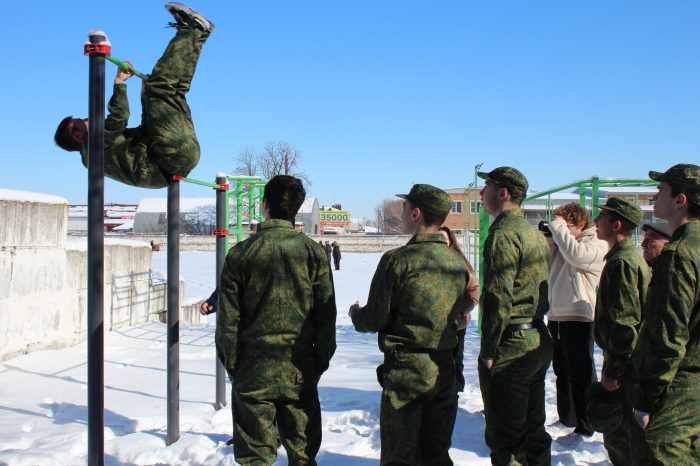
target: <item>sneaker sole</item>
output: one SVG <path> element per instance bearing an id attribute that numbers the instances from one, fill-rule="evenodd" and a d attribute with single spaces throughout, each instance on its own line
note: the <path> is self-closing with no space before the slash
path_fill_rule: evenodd
<path id="1" fill-rule="evenodd" d="M 188 22 L 178 16 L 178 13 L 184 17 L 188 18 L 199 26 L 205 31 L 211 32 L 215 30 L 215 25 L 205 17 L 192 8 L 178 2 L 170 2 L 165 5 L 165 9 L 177 19 L 182 19 L 183 22 L 188 23 Z M 188 26 L 193 27 L 189 23 Z"/>

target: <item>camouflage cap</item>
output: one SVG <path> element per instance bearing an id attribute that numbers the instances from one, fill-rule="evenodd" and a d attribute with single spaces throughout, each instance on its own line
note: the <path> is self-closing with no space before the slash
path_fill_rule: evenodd
<path id="1" fill-rule="evenodd" d="M 523 196 L 526 194 L 529 186 L 526 177 L 517 169 L 510 167 L 499 167 L 489 172 L 477 172 L 477 174 L 480 178 L 491 181 L 500 187 L 505 188 L 512 194 L 519 194 Z"/>
<path id="2" fill-rule="evenodd" d="M 614 431 L 621 425 L 623 418 L 623 404 L 620 398 L 619 390 L 611 391 L 606 391 L 598 381 L 590 385 L 586 391 L 586 400 L 587 398 L 586 412 L 588 420 L 595 431 L 603 433 L 609 433 Z"/>
<path id="3" fill-rule="evenodd" d="M 413 205 L 428 213 L 435 215 L 442 218 L 446 218 L 452 207 L 452 202 L 448 194 L 442 190 L 431 185 L 425 184 L 414 184 L 408 194 L 396 194 L 396 196 L 409 200 Z"/>
<path id="4" fill-rule="evenodd" d="M 649 171 L 649 177 L 656 181 L 668 183 L 675 190 L 686 195 L 691 202 L 700 205 L 700 166 L 689 164 L 676 164 L 663 173 L 654 171 Z"/>
<path id="5" fill-rule="evenodd" d="M 615 213 L 627 220 L 634 225 L 638 225 L 641 221 L 643 217 L 643 211 L 637 206 L 621 198 L 608 198 L 605 205 L 596 205 L 596 207 L 610 211 Z"/>
<path id="6" fill-rule="evenodd" d="M 665 223 L 658 222 L 656 223 L 647 223 L 642 226 L 642 230 L 645 231 L 651 230 L 660 236 L 665 238 L 670 239 L 673 233 L 669 224 Z"/>

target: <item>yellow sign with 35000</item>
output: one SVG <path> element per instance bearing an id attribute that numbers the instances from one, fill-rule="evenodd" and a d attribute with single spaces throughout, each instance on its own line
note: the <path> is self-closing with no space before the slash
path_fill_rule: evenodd
<path id="1" fill-rule="evenodd" d="M 320 211 L 320 224 L 324 226 L 346 226 L 350 224 L 350 211 Z"/>

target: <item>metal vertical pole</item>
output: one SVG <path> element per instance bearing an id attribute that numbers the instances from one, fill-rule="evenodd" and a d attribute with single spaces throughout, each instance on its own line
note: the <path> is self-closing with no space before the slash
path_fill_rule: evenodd
<path id="1" fill-rule="evenodd" d="M 104 154 L 105 56 L 109 54 L 109 43 L 103 31 L 92 31 L 88 34 L 89 39 L 85 46 L 85 52 L 89 57 L 88 171 L 88 209 L 87 300 L 88 314 L 87 319 L 88 343 L 87 354 L 88 376 L 88 466 L 104 465 L 104 261 Z"/>
<path id="2" fill-rule="evenodd" d="M 216 196 L 216 228 L 219 232 L 216 237 L 216 286 L 219 287 L 221 273 L 227 252 L 226 246 L 228 233 L 222 234 L 224 230 L 228 231 L 227 216 L 227 189 L 217 189 Z M 226 387 L 225 377 L 226 373 L 225 368 L 217 356 L 216 359 L 216 396 L 215 409 L 218 410 L 226 406 L 226 395 L 225 391 Z M 225 175 L 218 175 L 215 182 L 219 185 L 227 185 L 227 179 Z"/>
<path id="3" fill-rule="evenodd" d="M 180 182 L 174 179 L 168 187 L 167 215 L 168 229 L 167 266 L 167 439 L 166 444 L 170 445 L 177 441 L 180 435 L 179 430 L 179 274 L 179 239 L 180 207 L 179 203 L 180 195 Z"/>
<path id="4" fill-rule="evenodd" d="M 592 182 L 592 204 L 593 202 L 592 217 L 593 219 L 597 218 L 600 209 L 596 206 L 600 204 L 599 193 L 599 177 L 593 177 Z"/>
<path id="5" fill-rule="evenodd" d="M 239 243 L 243 240 L 242 217 L 242 210 L 243 188 L 243 183 L 241 180 L 237 180 L 236 185 L 236 242 Z"/>
<path id="6" fill-rule="evenodd" d="M 483 250 L 488 236 L 488 232 L 490 225 L 490 216 L 482 209 L 480 209 L 479 216 L 479 241 L 477 245 L 479 253 L 478 260 L 479 268 L 478 272 L 479 278 L 479 283 L 483 284 Z M 483 307 L 480 306 L 479 320 L 478 325 L 479 332 L 481 332 L 481 324 L 483 316 Z"/>

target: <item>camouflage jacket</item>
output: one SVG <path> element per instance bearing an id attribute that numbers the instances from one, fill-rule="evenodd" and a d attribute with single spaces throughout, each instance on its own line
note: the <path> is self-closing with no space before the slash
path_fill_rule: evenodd
<path id="1" fill-rule="evenodd" d="M 169 175 L 162 172 L 158 165 L 151 160 L 148 150 L 149 139 L 146 128 L 142 125 L 135 128 L 127 128 L 128 120 L 130 115 L 126 84 L 115 84 L 113 94 L 108 105 L 109 114 L 105 122 L 104 174 L 108 177 L 129 185 L 147 188 L 161 188 L 167 186 L 169 181 Z M 88 167 L 88 144 L 86 141 L 80 151 L 83 165 Z"/>
<path id="2" fill-rule="evenodd" d="M 614 244 L 605 257 L 606 262 L 602 272 L 598 290 L 594 324 L 594 340 L 604 353 L 603 374 L 614 379 L 621 379 L 629 363 L 629 359 L 636 345 L 638 332 L 642 319 L 642 312 L 650 279 L 649 268 L 630 239 Z"/>
<path id="3" fill-rule="evenodd" d="M 463 297 L 469 278 L 465 261 L 458 253 L 447 246 L 441 234 L 417 234 L 404 246 L 385 253 L 381 259 L 373 278 L 367 304 L 351 316 L 354 326 L 359 332 L 379 332 L 379 347 L 384 353 L 396 350 L 411 350 L 424 351 L 453 349 L 457 343 L 457 319 L 464 307 Z"/>
<path id="4" fill-rule="evenodd" d="M 638 373 L 639 383 L 633 401 L 635 408 L 651 413 L 670 383 L 678 383 L 696 387 L 700 376 L 700 221 L 692 221 L 676 229 L 670 242 L 656 261 L 653 280 L 646 303 L 644 321 L 633 356 L 633 361 Z"/>
<path id="5" fill-rule="evenodd" d="M 484 359 L 493 359 L 506 327 L 510 324 L 524 323 L 542 319 L 548 309 L 549 246 L 541 233 L 525 219 L 523 209 L 518 208 L 502 212 L 490 226 L 483 253 L 483 278 L 481 299 L 482 317 L 481 329 L 482 333 L 480 357 Z"/>
<path id="6" fill-rule="evenodd" d="M 215 339 L 218 357 L 231 374 L 242 358 L 267 358 L 280 361 L 302 361 L 315 360 L 318 376 L 327 369 L 336 348 L 335 330 L 336 314 L 335 298 L 330 267 L 323 250 L 317 243 L 301 233 L 294 231 L 289 221 L 274 219 L 261 223 L 256 234 L 230 248 L 222 269 Z"/>

